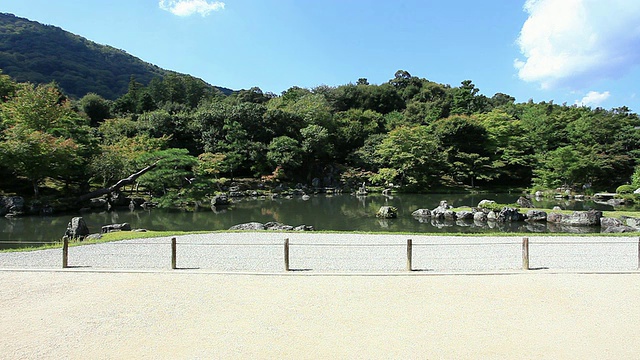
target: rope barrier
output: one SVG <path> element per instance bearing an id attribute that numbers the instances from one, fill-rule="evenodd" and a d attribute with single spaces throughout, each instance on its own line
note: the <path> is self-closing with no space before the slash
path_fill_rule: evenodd
<path id="1" fill-rule="evenodd" d="M 4 241 L 0 240 L 0 245 L 5 244 L 34 244 L 43 245 L 58 244 L 62 244 L 62 241 L 52 242 L 29 241 Z"/>
<path id="2" fill-rule="evenodd" d="M 316 247 L 329 247 L 333 246 L 340 247 L 406 247 L 405 243 L 366 244 L 321 243 L 291 243 L 292 246 L 301 247 L 299 246 Z M 573 242 L 569 241 L 561 242 L 550 242 L 546 241 L 538 242 L 531 241 L 530 245 L 605 245 L 612 244 L 616 245 L 623 244 L 638 244 L 638 241 L 585 241 Z M 471 243 L 418 243 L 414 242 L 412 246 L 481 246 L 504 245 L 520 245 L 521 241 L 515 242 L 493 242 Z M 279 246 L 283 243 L 198 243 L 178 242 L 177 245 L 200 246 Z M 170 242 L 132 242 L 124 240 L 125 241 L 118 241 L 99 243 L 88 243 L 85 245 L 114 245 L 118 246 L 143 245 L 170 245 Z M 0 245 L 6 244 L 11 245 L 61 245 L 63 241 L 53 242 L 25 241 L 0 241 Z M 81 242 L 73 242 L 70 244 L 84 244 Z"/>

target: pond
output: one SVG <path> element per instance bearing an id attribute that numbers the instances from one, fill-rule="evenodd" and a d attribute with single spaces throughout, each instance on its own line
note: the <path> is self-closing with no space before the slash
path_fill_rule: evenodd
<path id="1" fill-rule="evenodd" d="M 151 210 L 121 210 L 106 212 L 68 214 L 38 217 L 0 218 L 0 248 L 22 247 L 27 244 L 12 244 L 16 242 L 49 242 L 61 238 L 71 218 L 75 216 L 83 216 L 91 232 L 99 232 L 102 225 L 127 222 L 134 228 L 154 230 L 199 231 L 225 230 L 234 225 L 254 221 L 264 223 L 273 221 L 295 226 L 304 224 L 313 226 L 317 230 L 372 232 L 419 232 L 432 233 L 463 232 L 474 233 L 567 231 L 566 229 L 550 228 L 545 224 L 534 226 L 525 223 L 505 224 L 484 224 L 480 226 L 471 222 L 440 222 L 432 221 L 420 222 L 411 216 L 412 212 L 420 208 L 434 209 L 442 199 L 454 207 L 475 206 L 483 199 L 490 199 L 502 203 L 514 203 L 520 194 L 431 194 L 427 195 L 405 194 L 391 196 L 373 195 L 362 197 L 347 195 L 312 195 L 307 201 L 298 196 L 291 199 L 239 199 L 231 206 L 220 209 L 202 208 L 194 212 L 186 212 L 155 209 Z M 613 207 L 586 201 L 582 202 L 548 199 L 541 202 L 534 201 L 535 206 L 550 208 L 559 204 L 563 209 L 586 210 L 593 208 L 600 210 L 613 210 Z M 380 207 L 387 205 L 398 208 L 398 218 L 389 220 L 377 219 L 374 214 Z M 598 227 L 580 229 L 581 232 L 601 232 Z"/>

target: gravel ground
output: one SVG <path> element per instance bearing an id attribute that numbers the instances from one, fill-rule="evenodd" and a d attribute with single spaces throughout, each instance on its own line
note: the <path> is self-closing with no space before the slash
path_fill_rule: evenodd
<path id="1" fill-rule="evenodd" d="M 640 352 L 640 308 L 637 304 L 640 293 L 640 279 L 636 273 L 603 274 L 528 272 L 494 275 L 459 275 L 414 276 L 407 273 L 379 275 L 320 274 L 312 277 L 302 273 L 248 275 L 237 273 L 210 273 L 162 270 L 150 272 L 86 271 L 0 271 L 0 359 L 354 359 L 637 359 Z"/>
<path id="2" fill-rule="evenodd" d="M 220 233 L 177 236 L 177 268 L 184 269 L 229 272 L 246 272 L 275 273 L 284 271 L 283 239 L 290 238 L 290 269 L 294 271 L 319 272 L 401 272 L 407 269 L 407 239 L 411 238 L 413 243 L 413 270 L 430 272 L 475 272 L 522 269 L 522 238 L 493 236 L 470 237 L 397 235 L 336 234 L 256 232 L 252 233 Z M 638 237 L 582 237 L 578 236 L 552 237 L 531 236 L 530 241 L 530 269 L 582 271 L 633 271 L 638 269 Z M 144 270 L 170 269 L 171 265 L 171 251 L 170 238 L 152 238 L 73 247 L 69 248 L 69 266 L 73 268 Z M 60 249 L 13 253 L 0 253 L 0 269 L 54 269 L 62 267 L 62 253 Z"/>

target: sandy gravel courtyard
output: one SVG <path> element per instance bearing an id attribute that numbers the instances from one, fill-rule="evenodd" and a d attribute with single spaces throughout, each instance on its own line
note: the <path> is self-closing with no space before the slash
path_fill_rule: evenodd
<path id="1" fill-rule="evenodd" d="M 391 274 L 269 274 L 257 275 L 210 273 L 189 270 L 144 272 L 86 271 L 76 269 L 61 271 L 0 271 L 0 357 L 6 359 L 377 359 L 637 359 L 640 352 L 640 305 L 640 277 L 636 274 L 589 274 L 534 272 L 515 272 L 501 275 Z"/>

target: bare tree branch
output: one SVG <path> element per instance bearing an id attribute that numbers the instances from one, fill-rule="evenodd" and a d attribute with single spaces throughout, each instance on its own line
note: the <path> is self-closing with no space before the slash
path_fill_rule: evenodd
<path id="1" fill-rule="evenodd" d="M 103 195 L 108 194 L 117 190 L 124 186 L 134 183 L 139 177 L 156 167 L 158 162 L 156 162 L 127 177 L 128 178 L 121 179 L 113 185 L 106 188 L 102 188 L 81 196 L 78 198 L 78 202 L 83 202 L 90 199 Z"/>

